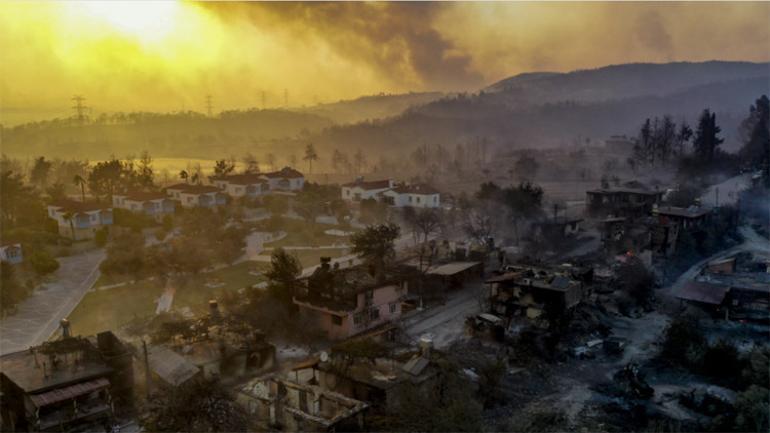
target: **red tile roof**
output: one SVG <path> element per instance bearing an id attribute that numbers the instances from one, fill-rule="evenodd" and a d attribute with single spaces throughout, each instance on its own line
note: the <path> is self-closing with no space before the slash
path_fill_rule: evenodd
<path id="1" fill-rule="evenodd" d="M 166 199 L 167 197 L 164 193 L 160 192 L 150 192 L 136 191 L 123 194 L 114 194 L 117 196 L 122 196 L 129 200 L 136 201 L 144 201 L 151 200 Z"/>
<path id="2" fill-rule="evenodd" d="M 420 194 L 424 195 L 439 194 L 438 190 L 426 184 L 413 184 L 409 185 L 399 185 L 393 189 L 396 193 L 403 194 Z"/>
<path id="3" fill-rule="evenodd" d="M 304 175 L 300 172 L 290 167 L 285 167 L 280 170 L 273 172 L 264 173 L 263 176 L 270 178 L 304 178 Z"/>
<path id="4" fill-rule="evenodd" d="M 167 187 L 166 190 L 174 189 L 179 190 L 185 193 L 194 194 L 199 194 L 215 192 L 222 192 L 219 188 L 209 185 L 202 185 L 188 184 L 180 183 L 182 184 L 177 184 Z"/>
<path id="5" fill-rule="evenodd" d="M 88 212 L 100 210 L 108 210 L 112 208 L 112 206 L 94 202 L 82 202 L 71 200 L 64 200 L 52 204 L 52 206 L 60 208 L 62 212 L 79 213 Z"/>
<path id="6" fill-rule="evenodd" d="M 390 187 L 390 180 L 384 179 L 386 180 L 367 181 L 359 180 L 349 183 L 341 185 L 344 187 L 358 187 L 364 190 L 386 189 Z"/>

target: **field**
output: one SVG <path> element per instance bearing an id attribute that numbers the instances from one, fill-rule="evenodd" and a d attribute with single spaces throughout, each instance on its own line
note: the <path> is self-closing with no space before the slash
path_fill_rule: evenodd
<path id="1" fill-rule="evenodd" d="M 165 290 L 159 281 L 144 280 L 111 289 L 89 292 L 68 318 L 77 334 L 88 335 L 105 330 L 116 329 L 136 318 L 147 317 L 155 313 L 157 300 Z M 185 285 L 177 288 L 172 306 L 175 310 L 187 307 L 196 313 L 206 312 L 208 300 L 219 296 L 222 292 L 236 290 L 265 281 L 265 277 L 249 274 L 253 270 L 264 271 L 269 264 L 257 262 L 244 262 L 239 264 L 196 276 L 189 279 Z M 212 283 L 213 288 L 206 283 Z"/>

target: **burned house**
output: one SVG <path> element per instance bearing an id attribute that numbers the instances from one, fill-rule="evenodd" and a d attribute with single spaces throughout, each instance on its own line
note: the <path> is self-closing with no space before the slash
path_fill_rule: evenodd
<path id="1" fill-rule="evenodd" d="M 561 315 L 577 306 L 583 298 L 584 284 L 567 271 L 524 266 L 509 266 L 503 273 L 489 278 L 485 282 L 489 288 L 490 311 L 494 314 L 510 319 L 521 318 L 531 319 L 544 318 L 551 314 Z"/>
<path id="2" fill-rule="evenodd" d="M 160 344 L 146 347 L 146 373 L 160 386 L 179 386 L 198 377 L 209 379 L 216 378 L 237 378 L 267 372 L 274 368 L 276 351 L 275 346 L 268 342 L 264 333 L 238 320 L 221 313 L 216 300 L 209 301 L 210 315 L 199 318 L 165 323 L 153 337 Z"/>
<path id="3" fill-rule="evenodd" d="M 580 230 L 580 225 L 583 220 L 579 218 L 558 218 L 536 222 L 532 224 L 532 235 L 534 239 L 541 241 L 557 241 L 577 234 Z"/>
<path id="4" fill-rule="evenodd" d="M 449 291 L 463 288 L 466 283 L 482 280 L 484 273 L 484 266 L 483 262 L 473 261 L 456 261 L 446 263 L 436 264 L 427 268 L 425 272 L 426 279 L 428 284 L 439 288 L 443 291 Z"/>
<path id="5" fill-rule="evenodd" d="M 129 409 L 133 403 L 133 355 L 123 343 L 109 331 L 87 338 L 70 336 L 65 322 L 65 331 L 63 337 L 26 350 L 0 356 L 0 387 L 3 396 L 2 417 L 5 427 L 12 431 L 44 431 L 101 430 L 111 425 L 114 417 Z"/>
<path id="6" fill-rule="evenodd" d="M 638 182 L 628 182 L 621 186 L 610 186 L 606 185 L 600 189 L 590 190 L 586 192 L 587 196 L 587 211 L 589 215 L 596 217 L 605 217 L 609 216 L 635 218 L 649 215 L 652 210 L 654 205 L 660 203 L 662 197 L 665 192 L 655 189 L 653 190 Z"/>
<path id="7" fill-rule="evenodd" d="M 427 398 L 439 381 L 440 371 L 433 359 L 432 342 L 428 339 L 420 339 L 420 352 L 407 357 L 396 358 L 385 355 L 371 358 L 353 356 L 333 351 L 331 355 L 309 365 L 311 381 L 324 389 L 336 392 L 351 398 L 364 401 L 371 405 L 371 411 L 381 412 L 397 407 L 405 394 L 421 395 Z"/>
<path id="8" fill-rule="evenodd" d="M 721 317 L 727 320 L 750 320 L 766 323 L 770 321 L 770 273 L 733 273 L 731 274 L 714 274 L 702 276 L 695 280 L 688 281 L 674 294 L 681 301 L 697 307 L 716 317 Z"/>
<path id="9" fill-rule="evenodd" d="M 237 396 L 238 403 L 243 407 L 256 423 L 266 430 L 276 430 L 296 432 L 362 431 L 364 426 L 364 413 L 368 406 L 365 402 L 353 399 L 313 384 L 301 384 L 277 375 L 271 375 L 255 379 L 240 387 Z"/>
<path id="10" fill-rule="evenodd" d="M 341 269 L 331 267 L 329 258 L 321 258 L 321 265 L 305 280 L 301 291 L 293 300 L 302 315 L 311 318 L 329 339 L 343 339 L 372 329 L 390 322 L 401 316 L 401 302 L 407 293 L 408 285 L 406 275 L 412 272 L 405 268 L 392 268 L 378 274 L 365 266 L 357 266 Z"/>

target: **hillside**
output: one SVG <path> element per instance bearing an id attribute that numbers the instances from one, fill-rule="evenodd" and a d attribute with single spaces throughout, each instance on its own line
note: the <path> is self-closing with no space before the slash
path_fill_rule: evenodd
<path id="1" fill-rule="evenodd" d="M 662 96 L 696 86 L 719 82 L 753 78 L 770 75 L 770 63 L 709 61 L 700 63 L 680 62 L 659 64 L 639 63 L 608 66 L 589 70 L 580 70 L 567 73 L 541 73 L 517 75 L 500 81 L 483 90 L 496 94 L 501 102 L 516 106 L 563 101 L 597 101 L 629 98 L 648 95 Z"/>
<path id="2" fill-rule="evenodd" d="M 333 103 L 321 104 L 308 108 L 302 111 L 330 119 L 338 124 L 351 123 L 384 118 L 398 115 L 412 106 L 425 104 L 443 97 L 444 94 L 437 92 L 421 92 L 415 93 L 411 92 L 403 94 L 384 94 L 365 96 L 350 100 L 344 100 Z"/>

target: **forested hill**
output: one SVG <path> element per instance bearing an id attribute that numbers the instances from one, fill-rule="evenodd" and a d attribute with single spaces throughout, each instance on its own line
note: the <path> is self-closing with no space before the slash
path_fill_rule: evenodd
<path id="1" fill-rule="evenodd" d="M 487 92 L 495 93 L 499 100 L 511 105 L 534 104 L 563 101 L 599 101 L 653 95 L 661 96 L 685 90 L 692 87 L 720 82 L 760 77 L 770 75 L 770 63 L 710 61 L 701 63 L 681 62 L 657 64 L 647 63 L 639 63 L 615 65 L 589 70 L 580 70 L 567 73 L 543 73 L 523 74 L 504 79 L 483 90 Z"/>
<path id="2" fill-rule="evenodd" d="M 666 115 L 694 124 L 697 117 L 706 107 L 717 113 L 717 121 L 726 140 L 724 147 L 731 150 L 738 147 L 738 125 L 748 114 L 749 107 L 760 95 L 769 93 L 770 75 L 761 77 L 720 82 L 695 86 L 665 95 L 647 95 L 630 98 L 600 101 L 565 101 L 517 107 L 506 105 L 493 95 L 486 93 L 471 96 L 463 95 L 444 99 L 411 109 L 405 114 L 383 121 L 329 128 L 312 140 L 322 145 L 351 151 L 366 142 L 366 148 L 377 152 L 406 154 L 421 144 L 440 144 L 451 147 L 458 143 L 466 143 L 483 137 L 498 147 L 546 147 L 573 143 L 577 138 L 602 140 L 613 134 L 635 135 L 645 118 Z"/>
<path id="3" fill-rule="evenodd" d="M 303 110 L 303 111 L 328 118 L 339 124 L 359 122 L 390 117 L 400 114 L 412 106 L 425 104 L 442 98 L 445 94 L 438 92 L 411 92 L 402 94 L 382 94 L 360 97 L 355 99 L 316 105 Z"/>
<path id="4" fill-rule="evenodd" d="M 333 124 L 331 120 L 314 114 L 280 110 L 226 111 L 215 117 L 207 117 L 199 113 L 189 112 L 168 114 L 148 113 L 119 113 L 103 116 L 83 122 L 71 118 L 29 123 L 2 130 L 2 153 L 15 156 L 45 155 L 51 157 L 101 159 L 114 155 L 122 156 L 148 150 L 155 156 L 217 158 L 257 151 L 259 146 L 277 139 L 296 138 L 311 135 Z"/>

